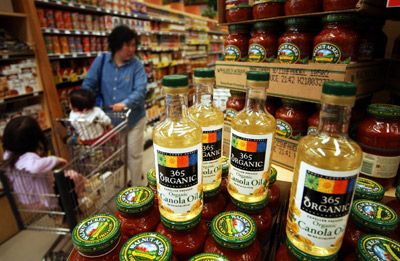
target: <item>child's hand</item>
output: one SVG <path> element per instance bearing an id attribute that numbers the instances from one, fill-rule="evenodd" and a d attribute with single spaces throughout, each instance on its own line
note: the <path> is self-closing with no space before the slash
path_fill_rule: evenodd
<path id="1" fill-rule="evenodd" d="M 57 167 L 61 167 L 67 164 L 67 160 L 63 158 L 59 157 L 57 157 L 58 162 Z"/>

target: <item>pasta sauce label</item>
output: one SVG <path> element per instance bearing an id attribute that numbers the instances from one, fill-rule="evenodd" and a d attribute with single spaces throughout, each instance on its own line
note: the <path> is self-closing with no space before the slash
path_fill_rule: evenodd
<path id="1" fill-rule="evenodd" d="M 156 167 L 157 189 L 159 200 L 159 204 L 161 208 L 168 212 L 181 214 L 184 213 L 188 213 L 197 208 L 202 206 L 202 144 L 191 147 L 182 149 L 177 149 L 165 148 L 154 144 L 154 149 L 156 160 Z"/>
<path id="2" fill-rule="evenodd" d="M 290 204 L 288 218 L 288 229 L 294 232 L 299 239 L 309 245 L 309 247 L 315 246 L 320 247 L 340 247 L 345 230 L 352 203 L 355 185 L 359 169 L 348 171 L 334 171 L 318 168 L 302 161 L 299 170 L 299 174 L 295 198 Z"/>
<path id="3" fill-rule="evenodd" d="M 294 44 L 290 43 L 284 43 L 280 45 L 278 49 L 278 59 L 280 63 L 287 63 L 291 64 L 298 63 L 300 59 L 301 55 L 300 49 Z M 308 61 L 304 61 L 300 63 L 303 63 Z"/>
<path id="4" fill-rule="evenodd" d="M 340 63 L 342 54 L 341 49 L 337 46 L 333 44 L 325 42 L 323 42 L 315 46 L 313 53 L 313 61 L 317 63 L 334 63 L 332 64 Z"/>
<path id="5" fill-rule="evenodd" d="M 381 156 L 368 153 L 364 152 L 363 155 L 363 159 L 362 164 L 361 173 L 368 176 L 382 178 L 392 178 L 396 177 L 398 170 L 400 162 L 400 156 L 392 156 L 394 157 L 386 156 Z"/>
<path id="6" fill-rule="evenodd" d="M 203 164 L 202 168 L 203 180 L 203 185 L 210 184 L 217 180 L 222 175 L 221 170 L 222 144 L 222 139 L 223 125 L 217 125 L 219 126 L 206 127 L 202 128 L 203 133 L 202 138 L 203 138 L 202 142 L 203 146 Z"/>
<path id="7" fill-rule="evenodd" d="M 264 192 L 267 180 L 270 163 L 273 133 L 262 135 L 253 135 L 242 133 L 232 129 L 231 134 L 230 161 L 230 166 L 229 185 L 232 190 L 244 195 L 256 195 Z"/>
<path id="8" fill-rule="evenodd" d="M 252 44 L 249 46 L 248 57 L 248 61 L 251 62 L 263 62 L 267 60 L 267 54 L 266 50 L 262 45 L 258 44 Z"/>
<path id="9" fill-rule="evenodd" d="M 225 47 L 224 56 L 225 54 L 224 59 L 226 61 L 239 61 L 241 58 L 241 52 L 239 48 L 237 46 L 233 45 L 228 45 Z"/>
<path id="10" fill-rule="evenodd" d="M 137 235 L 128 240 L 121 250 L 120 255 L 120 261 L 137 260 L 169 260 L 171 255 L 172 249 L 170 242 L 167 238 L 160 234 L 152 232 L 148 232 Z"/>
<path id="11" fill-rule="evenodd" d="M 293 132 L 291 125 L 285 121 L 280 119 L 277 119 L 276 128 L 276 133 L 279 135 L 284 137 L 289 138 L 292 136 L 292 132 Z"/>

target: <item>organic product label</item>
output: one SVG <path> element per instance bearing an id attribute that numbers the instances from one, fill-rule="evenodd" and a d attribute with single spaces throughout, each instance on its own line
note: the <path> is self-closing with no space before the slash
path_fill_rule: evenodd
<path id="1" fill-rule="evenodd" d="M 213 253 L 204 253 L 197 255 L 191 258 L 189 261 L 230 261 L 227 258 L 221 255 Z"/>
<path id="2" fill-rule="evenodd" d="M 258 195 L 264 193 L 267 179 L 269 175 L 268 170 L 269 172 L 273 134 L 273 133 L 262 135 L 252 135 L 239 132 L 232 129 L 231 133 L 230 160 L 230 166 L 229 185 L 232 190 L 244 195 Z"/>
<path id="3" fill-rule="evenodd" d="M 357 177 L 359 169 L 348 171 L 334 171 L 318 168 L 304 162 L 300 163 L 299 174 L 295 199 L 291 201 L 289 208 L 288 223 L 288 229 L 292 231 L 297 238 L 310 246 L 325 247 L 335 247 L 340 248 L 345 230 L 351 206 Z"/>
<path id="4" fill-rule="evenodd" d="M 392 223 L 396 224 L 398 218 L 396 213 L 390 208 L 380 203 L 367 200 L 358 200 L 353 203 L 354 204 L 353 209 L 357 215 L 361 215 L 362 217 L 370 222 L 386 223 L 388 224 Z"/>
<path id="5" fill-rule="evenodd" d="M 292 126 L 291 128 L 290 124 L 283 120 L 279 119 L 277 119 L 276 124 L 276 133 L 281 136 L 288 138 L 290 138 L 292 135 L 292 131 L 293 133 Z"/>
<path id="6" fill-rule="evenodd" d="M 335 64 L 341 62 L 341 55 L 342 57 L 341 49 L 337 46 L 333 44 L 324 42 L 315 46 L 313 53 L 313 61 L 317 63 L 331 63 Z"/>
<path id="7" fill-rule="evenodd" d="M 388 157 L 384 156 L 380 156 L 367 153 L 363 152 L 363 160 L 362 164 L 361 173 L 368 176 L 382 178 L 391 178 L 396 177 L 399 166 L 400 160 L 400 156 Z"/>
<path id="8" fill-rule="evenodd" d="M 284 43 L 280 45 L 278 49 L 278 59 L 280 62 L 281 63 L 287 63 L 292 64 L 297 63 L 300 59 L 301 55 L 300 50 L 295 44 L 289 43 Z M 304 61 L 301 63 L 305 63 L 308 61 Z"/>
<path id="9" fill-rule="evenodd" d="M 360 239 L 359 243 L 359 248 L 363 257 L 367 259 L 364 260 L 388 261 L 389 260 L 400 260 L 400 246 L 398 242 L 389 238 L 376 235 L 369 235 Z"/>
<path id="10" fill-rule="evenodd" d="M 217 125 L 219 126 L 205 127 L 202 128 L 203 134 L 203 138 L 202 142 L 203 146 L 203 164 L 202 168 L 203 180 L 203 185 L 210 184 L 220 178 L 222 174 L 221 171 L 222 144 L 222 139 L 223 125 Z"/>
<path id="11" fill-rule="evenodd" d="M 378 183 L 372 180 L 360 177 L 357 180 L 355 189 L 357 193 L 358 192 L 362 193 L 371 194 L 384 193 L 384 190 L 382 186 Z"/>
<path id="12" fill-rule="evenodd" d="M 256 229 L 254 221 L 253 222 L 250 216 L 244 215 L 239 212 L 233 212 L 226 212 L 216 217 L 212 225 L 216 234 L 222 235 L 225 239 L 234 242 L 238 240 L 244 240 L 251 239 Z"/>
<path id="13" fill-rule="evenodd" d="M 120 260 L 158 260 L 162 261 L 165 260 L 169 260 L 171 253 L 171 246 L 167 238 L 157 233 L 143 233 L 132 238 L 126 243 L 121 251 Z"/>
<path id="14" fill-rule="evenodd" d="M 267 57 L 267 53 L 265 48 L 262 45 L 258 44 L 252 44 L 249 46 L 248 57 L 248 61 L 251 62 L 263 62 L 265 61 Z"/>
<path id="15" fill-rule="evenodd" d="M 77 229 L 74 230 L 74 238 L 81 243 L 92 243 L 90 244 L 105 242 L 110 239 L 118 233 L 119 228 L 119 224 L 118 220 L 114 217 L 110 215 L 98 215 L 92 217 L 85 220 L 79 225 Z"/>
<path id="16" fill-rule="evenodd" d="M 239 48 L 237 46 L 233 45 L 226 45 L 224 54 L 225 52 L 224 60 L 227 61 L 239 61 L 241 57 L 241 52 Z"/>
<path id="17" fill-rule="evenodd" d="M 167 212 L 180 214 L 190 212 L 194 209 L 202 206 L 202 173 L 201 169 L 202 163 L 202 144 L 197 145 L 189 148 L 177 149 L 165 148 L 154 144 L 154 148 L 156 160 L 156 167 L 157 189 L 159 197 L 159 206 Z"/>
<path id="18" fill-rule="evenodd" d="M 121 207 L 129 208 L 140 207 L 149 203 L 152 197 L 151 194 L 150 196 L 151 191 L 149 188 L 143 187 L 133 187 L 129 188 L 124 190 L 125 191 L 120 192 L 117 198 L 117 204 Z"/>

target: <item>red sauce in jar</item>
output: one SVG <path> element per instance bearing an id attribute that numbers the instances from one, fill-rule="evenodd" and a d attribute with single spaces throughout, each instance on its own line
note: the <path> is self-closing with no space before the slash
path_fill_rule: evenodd
<path id="1" fill-rule="evenodd" d="M 156 231 L 165 236 L 171 241 L 173 251 L 173 255 L 179 260 L 187 260 L 191 257 L 201 252 L 203 248 L 208 232 L 208 228 L 204 220 L 201 220 L 199 224 L 195 227 L 189 230 L 181 231 L 176 231 L 166 228 L 161 222 L 158 226 Z"/>
<path id="2" fill-rule="evenodd" d="M 307 133 L 307 123 L 308 115 L 304 107 L 303 108 L 303 103 L 295 100 L 282 99 L 283 105 L 276 111 L 275 116 L 277 120 L 277 129 L 276 133 L 281 136 L 297 140 L 299 139 Z"/>
<path id="3" fill-rule="evenodd" d="M 211 231 L 212 235 L 208 236 L 204 248 L 204 252 L 216 253 L 225 256 L 230 260 L 239 261 L 261 261 L 262 255 L 261 246 L 256 237 L 256 224 L 249 216 L 243 213 L 234 211 L 224 212 L 214 217 L 211 226 Z M 226 229 L 226 227 L 233 227 L 236 229 Z"/>
<path id="4" fill-rule="evenodd" d="M 249 0 L 226 0 L 225 3 L 225 18 L 228 23 L 235 22 L 250 20 L 252 19 L 252 8 L 249 4 Z"/>
<path id="5" fill-rule="evenodd" d="M 229 33 L 225 40 L 224 45 L 224 61 L 243 61 L 247 60 L 248 52 L 248 46 L 249 38 L 248 26 L 241 24 L 229 25 Z"/>
<path id="6" fill-rule="evenodd" d="M 354 28 L 354 15 L 350 14 L 331 14 L 324 17 L 324 28 L 314 39 L 313 61 L 317 63 L 350 63 L 350 61 L 356 61 L 359 47 L 359 37 L 358 33 Z"/>
<path id="7" fill-rule="evenodd" d="M 368 106 L 368 112 L 371 116 L 359 123 L 357 133 L 357 140 L 363 151 L 363 161 L 361 171 L 361 175 L 365 176 L 381 184 L 386 189 L 390 188 L 393 184 L 399 172 L 400 152 L 400 106 L 384 104 L 372 104 Z"/>
<path id="8" fill-rule="evenodd" d="M 133 236 L 140 233 L 154 231 L 160 222 L 160 214 L 157 206 L 153 204 L 154 200 L 154 193 L 149 187 L 132 187 L 124 190 L 119 193 L 116 200 L 118 210 L 115 215 L 121 223 L 121 233 L 122 241 L 124 242 Z"/>
<path id="9" fill-rule="evenodd" d="M 273 17 L 282 16 L 284 13 L 284 4 L 285 0 L 255 0 L 254 2 L 253 9 L 252 14 L 253 12 L 253 18 L 257 20 L 258 19 L 269 18 Z"/>
<path id="10" fill-rule="evenodd" d="M 323 10 L 326 11 L 336 11 L 350 9 L 355 9 L 357 4 L 360 1 L 358 0 L 323 0 Z"/>
<path id="11" fill-rule="evenodd" d="M 312 26 L 313 20 L 308 18 L 291 18 L 284 21 L 287 29 L 285 33 L 280 36 L 279 40 L 278 55 L 278 59 L 280 63 L 295 63 L 306 64 L 309 60 L 312 55 L 313 41 L 313 35 L 310 30 Z"/>
<path id="12" fill-rule="evenodd" d="M 285 9 L 285 15 L 294 15 L 303 14 L 307 13 L 320 12 L 322 8 L 322 0 L 287 0 L 285 3 L 284 11 Z"/>
<path id="13" fill-rule="evenodd" d="M 318 125 L 319 125 L 320 115 L 320 110 L 319 110 L 315 112 L 308 118 L 308 126 L 307 135 L 313 135 L 317 133 Z"/>
<path id="14" fill-rule="evenodd" d="M 277 102 L 275 98 L 267 97 L 266 103 L 265 104 L 265 108 L 271 115 L 275 115 L 275 111 L 276 112 L 278 105 L 277 107 Z"/>
<path id="15" fill-rule="evenodd" d="M 248 60 L 250 62 L 274 62 L 277 51 L 278 45 L 278 39 L 274 28 L 277 26 L 271 22 L 258 22 L 254 24 L 252 36 L 249 41 Z"/>
<path id="16" fill-rule="evenodd" d="M 275 257 L 275 261 L 297 261 L 297 259 L 291 255 L 286 245 L 287 244 L 281 244 L 276 253 Z"/>
<path id="17" fill-rule="evenodd" d="M 204 203 L 202 213 L 202 218 L 206 221 L 211 221 L 213 217 L 220 213 L 224 211 L 226 206 L 226 199 L 222 192 L 220 192 L 218 187 L 216 194 L 212 192 L 212 191 L 204 193 Z"/>
<path id="18" fill-rule="evenodd" d="M 244 109 L 246 100 L 245 99 L 245 94 L 246 93 L 242 92 L 231 91 L 231 95 L 228 99 L 226 105 L 226 120 L 231 121 L 235 116 L 236 118 L 237 113 Z"/>
<path id="19" fill-rule="evenodd" d="M 268 202 L 268 207 L 273 211 L 271 212 L 276 213 L 279 209 L 280 191 L 280 189 L 278 185 L 276 184 L 274 184 L 269 187 Z"/>
<path id="20" fill-rule="evenodd" d="M 93 256 L 85 256 L 81 254 L 75 249 L 73 249 L 68 258 L 69 261 L 119 261 L 119 252 L 123 245 L 122 240 L 112 251 L 103 255 Z"/>

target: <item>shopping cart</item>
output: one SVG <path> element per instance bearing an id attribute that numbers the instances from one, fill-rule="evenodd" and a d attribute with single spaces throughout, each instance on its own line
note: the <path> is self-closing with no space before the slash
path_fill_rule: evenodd
<path id="1" fill-rule="evenodd" d="M 127 122 L 130 111 L 120 113 L 114 112 L 107 113 L 113 123 L 113 127 L 108 130 L 99 138 L 90 144 L 78 142 L 70 142 L 77 134 L 74 129 L 72 122 L 66 119 L 59 120 L 55 130 L 58 135 L 62 135 L 70 152 L 70 159 L 68 164 L 52 172 L 42 175 L 35 175 L 21 171 L 13 171 L 12 175 L 8 175 L 6 171 L 2 171 L 1 179 L 17 220 L 20 229 L 30 229 L 48 231 L 64 235 L 69 234 L 78 222 L 87 217 L 96 213 L 112 212 L 114 208 L 113 198 L 126 185 L 127 177 Z"/>

